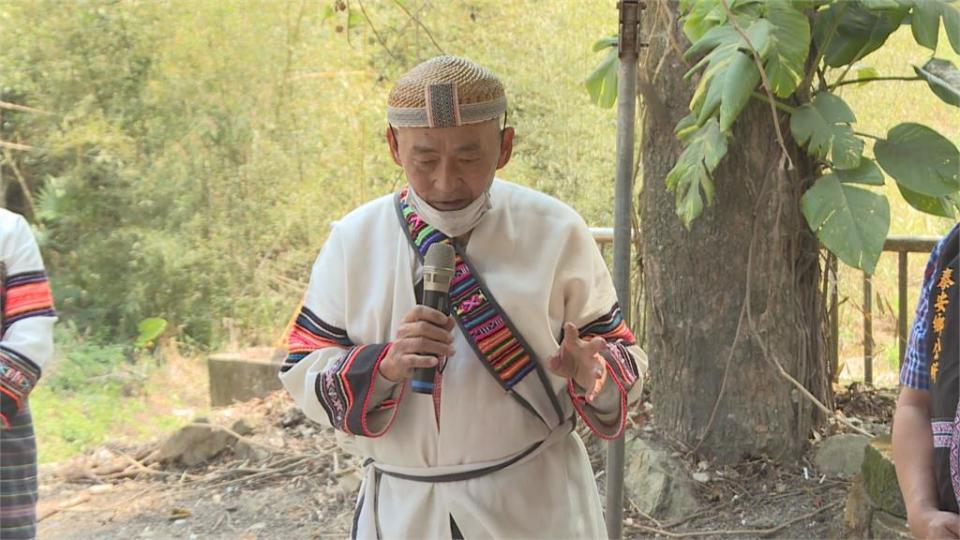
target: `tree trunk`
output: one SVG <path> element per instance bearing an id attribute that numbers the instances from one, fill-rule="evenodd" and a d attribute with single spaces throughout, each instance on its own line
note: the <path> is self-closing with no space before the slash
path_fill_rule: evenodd
<path id="1" fill-rule="evenodd" d="M 832 396 L 826 373 L 819 245 L 801 215 L 799 201 L 812 176 L 813 166 L 790 137 L 787 119 L 781 115 L 781 127 L 795 168 L 788 171 L 768 103 L 755 100 L 738 119 L 728 153 L 715 173 L 716 198 L 687 232 L 675 212 L 675 195 L 666 190 L 664 179 L 682 150 L 672 130 L 685 114 L 698 78 L 686 82 L 681 76 L 691 67 L 680 56 L 688 44 L 677 20 L 676 1 L 648 2 L 642 35 L 651 45 L 641 54 L 640 85 L 644 108 L 642 139 L 643 190 L 640 197 L 643 274 L 646 294 L 647 350 L 650 358 L 656 423 L 667 434 L 706 455 L 727 463 L 762 454 L 787 461 L 800 455 L 812 430 L 824 417 L 778 369 L 776 363 L 832 410 Z"/>

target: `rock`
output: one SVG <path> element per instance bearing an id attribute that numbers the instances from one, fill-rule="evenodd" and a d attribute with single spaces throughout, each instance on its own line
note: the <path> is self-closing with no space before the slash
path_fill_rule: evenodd
<path id="1" fill-rule="evenodd" d="M 281 426 L 287 428 L 302 424 L 306 419 L 305 415 L 299 407 L 293 406 L 286 409 L 281 419 Z"/>
<path id="2" fill-rule="evenodd" d="M 215 407 L 229 405 L 236 401 L 245 401 L 266 396 L 272 392 L 283 388 L 278 376 L 285 354 L 282 350 L 270 348 L 252 348 L 244 351 L 211 355 L 208 359 L 211 405 Z"/>
<path id="3" fill-rule="evenodd" d="M 626 466 L 624 482 L 627 493 L 641 511 L 658 519 L 673 519 L 683 517 L 696 511 L 698 505 L 694 484 L 682 463 L 671 455 L 671 451 L 651 441 L 638 438 L 626 442 Z"/>
<path id="4" fill-rule="evenodd" d="M 233 448 L 234 455 L 238 458 L 255 462 L 264 460 L 270 456 L 270 452 L 266 449 L 243 441 L 238 441 Z"/>
<path id="5" fill-rule="evenodd" d="M 906 511 L 902 496 L 896 476 L 892 455 L 892 445 L 889 437 L 879 437 L 870 442 L 865 451 L 862 467 L 862 474 L 866 491 L 876 507 L 896 517 L 906 519 Z"/>
<path id="6" fill-rule="evenodd" d="M 815 464 L 821 472 L 831 474 L 853 475 L 860 471 L 864 456 L 864 450 L 870 439 L 864 435 L 850 434 L 839 434 L 827 438 L 821 442 L 815 456 Z"/>
<path id="7" fill-rule="evenodd" d="M 161 447 L 156 457 L 157 461 L 168 462 L 178 462 L 188 467 L 194 466 L 204 462 L 214 457 L 229 447 L 237 439 L 231 435 L 212 426 L 194 425 L 189 425 L 183 427 L 168 438 Z M 198 419 L 194 423 L 206 423 Z"/>
<path id="8" fill-rule="evenodd" d="M 709 473 L 705 472 L 699 472 L 699 471 L 692 474 L 692 478 L 696 481 L 702 483 L 708 482 L 710 479 Z"/>
<path id="9" fill-rule="evenodd" d="M 246 423 L 244 419 L 239 419 L 231 426 L 231 430 L 235 432 L 241 436 L 245 436 L 249 435 L 253 432 L 253 428 Z"/>
<path id="10" fill-rule="evenodd" d="M 865 539 L 870 538 L 870 530 L 873 513 L 873 505 L 865 489 L 862 476 L 858 475 L 854 479 L 846 503 L 842 520 L 843 532 L 842 538 L 849 539 Z"/>

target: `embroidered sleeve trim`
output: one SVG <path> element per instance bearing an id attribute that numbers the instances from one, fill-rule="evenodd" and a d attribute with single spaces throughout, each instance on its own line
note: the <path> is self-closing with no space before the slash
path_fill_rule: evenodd
<path id="1" fill-rule="evenodd" d="M 380 365 L 392 346 L 390 343 L 381 345 L 363 345 L 350 348 L 342 356 L 332 363 L 318 375 L 315 386 L 316 394 L 330 421 L 331 425 L 350 434 L 374 438 L 381 436 L 387 432 L 395 419 L 398 411 L 398 405 L 403 396 L 403 387 L 396 399 L 385 401 L 371 410 L 370 398 L 373 394 Z M 370 429 L 369 414 L 381 411 L 391 411 L 390 417 L 382 429 L 378 430 Z"/>
<path id="2" fill-rule="evenodd" d="M 588 408 L 585 398 L 577 393 L 572 381 L 568 381 L 568 389 L 575 408 L 593 432 L 603 439 L 615 439 L 621 435 L 626 424 L 627 406 L 627 395 L 640 376 L 636 360 L 626 348 L 635 344 L 636 340 L 624 321 L 619 305 L 615 303 L 607 313 L 584 326 L 579 330 L 580 338 L 586 340 L 599 336 L 607 341 L 607 350 L 601 353 L 605 360 L 607 372 L 616 384 L 620 395 L 620 412 L 617 426 L 603 426 Z M 562 343 L 563 336 L 559 338 Z"/>
<path id="3" fill-rule="evenodd" d="M 8 276 L 4 284 L 5 296 L 3 319 L 5 328 L 17 322 L 32 317 L 43 316 L 56 317 L 52 294 L 46 274 L 42 271 L 33 271 Z"/>
<path id="4" fill-rule="evenodd" d="M 625 430 L 627 417 L 627 389 L 618 375 L 611 367 L 613 363 L 606 353 L 602 353 L 606 362 L 608 377 L 617 385 L 619 397 L 619 412 L 616 424 L 608 425 L 599 422 L 594 411 L 590 410 L 586 398 L 577 391 L 572 380 L 568 380 L 567 389 L 575 409 L 594 434 L 604 440 L 612 440 L 621 436 Z"/>
<path id="5" fill-rule="evenodd" d="M 349 339 L 345 330 L 338 328 L 323 321 L 307 307 L 303 306 L 288 336 L 288 355 L 281 369 L 281 373 L 288 371 L 301 360 L 314 351 L 325 348 L 332 347 L 347 349 L 354 345 Z"/>
<path id="6" fill-rule="evenodd" d="M 41 374 L 41 368 L 25 356 L 7 347 L 0 345 L 0 391 L 6 398 L 0 408 L 0 413 L 6 421 L 13 417 L 23 406 L 24 401 L 37 382 Z"/>

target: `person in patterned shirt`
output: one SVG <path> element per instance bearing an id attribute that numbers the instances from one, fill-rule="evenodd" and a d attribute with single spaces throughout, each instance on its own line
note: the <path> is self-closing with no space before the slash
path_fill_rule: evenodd
<path id="1" fill-rule="evenodd" d="M 927 265 L 907 352 L 900 379 L 902 386 L 893 423 L 893 450 L 898 479 L 906 505 L 911 532 L 917 538 L 941 538 L 960 539 L 960 515 L 957 508 L 960 495 L 960 375 L 960 314 L 958 254 L 960 250 L 960 223 L 935 246 Z"/>

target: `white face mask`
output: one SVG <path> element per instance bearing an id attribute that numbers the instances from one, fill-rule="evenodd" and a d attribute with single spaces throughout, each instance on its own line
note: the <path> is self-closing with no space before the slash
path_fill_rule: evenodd
<path id="1" fill-rule="evenodd" d="M 426 222 L 450 238 L 457 238 L 473 230 L 491 207 L 489 190 L 485 190 L 480 196 L 463 209 L 448 211 L 442 211 L 435 208 L 418 196 L 411 185 L 408 191 L 407 202 L 418 215 Z"/>

